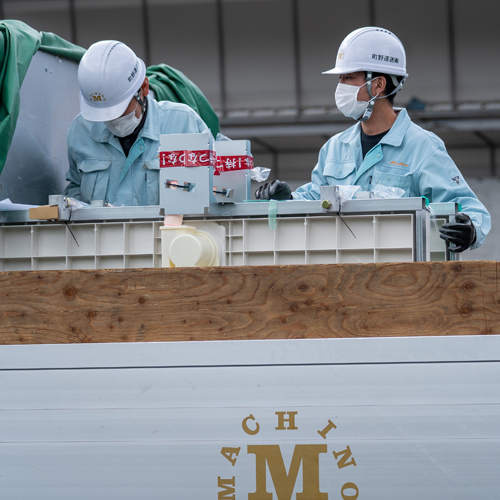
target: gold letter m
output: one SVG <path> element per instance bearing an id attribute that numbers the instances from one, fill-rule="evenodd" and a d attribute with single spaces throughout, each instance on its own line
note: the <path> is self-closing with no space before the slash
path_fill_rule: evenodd
<path id="1" fill-rule="evenodd" d="M 327 445 L 296 445 L 288 473 L 285 466 L 279 445 L 248 445 L 247 453 L 256 454 L 256 492 L 248 494 L 248 500 L 273 500 L 272 493 L 267 492 L 266 477 L 266 463 L 273 481 L 276 493 L 276 500 L 291 500 L 301 463 L 303 474 L 303 491 L 296 494 L 296 500 L 328 500 L 328 494 L 319 491 L 319 454 L 327 452 Z"/>

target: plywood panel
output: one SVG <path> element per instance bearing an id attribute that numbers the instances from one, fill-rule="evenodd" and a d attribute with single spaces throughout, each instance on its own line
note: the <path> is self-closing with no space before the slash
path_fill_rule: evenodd
<path id="1" fill-rule="evenodd" d="M 500 333 L 500 311 L 496 262 L 455 262 L 342 265 L 264 266 L 224 268 L 146 269 L 125 270 L 4 272 L 0 274 L 0 344 L 207 340 L 336 337 L 445 335 L 468 335 Z"/>

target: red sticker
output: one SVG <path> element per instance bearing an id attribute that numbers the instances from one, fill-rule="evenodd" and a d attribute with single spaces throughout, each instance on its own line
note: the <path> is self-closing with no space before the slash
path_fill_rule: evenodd
<path id="1" fill-rule="evenodd" d="M 216 156 L 215 151 L 211 150 L 189 151 L 182 150 L 180 151 L 160 151 L 160 168 L 171 167 L 185 167 L 208 166 L 216 167 Z"/>
<path id="2" fill-rule="evenodd" d="M 217 156 L 217 173 L 224 172 L 236 171 L 240 170 L 253 169 L 253 157 L 251 156 L 241 155 L 243 156 Z"/>

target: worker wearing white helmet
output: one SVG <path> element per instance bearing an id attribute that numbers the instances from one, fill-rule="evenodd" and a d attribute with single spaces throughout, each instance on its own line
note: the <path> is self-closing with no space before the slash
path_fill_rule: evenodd
<path id="1" fill-rule="evenodd" d="M 369 27 L 356 30 L 346 37 L 339 48 L 335 67 L 324 73 L 338 75 L 340 80 L 336 89 L 335 98 L 337 106 L 344 115 L 358 121 L 354 126 L 330 139 L 321 149 L 318 162 L 312 173 L 312 181 L 292 193 L 287 183 L 277 180 L 266 183 L 256 191 L 256 199 L 292 199 L 315 200 L 320 199 L 320 186 L 325 185 L 359 185 L 363 191 L 372 191 L 377 185 L 402 188 L 408 197 L 425 196 L 432 202 L 456 202 L 461 204 L 463 212 L 457 215 L 457 222 L 443 225 L 440 236 L 456 246 L 449 248 L 459 253 L 468 248 L 477 248 L 482 244 L 491 227 L 491 221 L 489 213 L 470 188 L 447 152 L 444 143 L 434 134 L 423 129 L 412 122 L 406 110 L 393 108 L 394 95 L 400 91 L 407 76 L 405 50 L 400 40 L 391 32 L 382 28 Z"/>
<path id="2" fill-rule="evenodd" d="M 160 134 L 205 132 L 209 129 L 196 112 L 187 105 L 164 101 L 157 103 L 149 94 L 149 85 L 144 62 L 126 45 L 117 41 L 102 41 L 92 45 L 82 58 L 78 71 L 78 81 L 80 89 L 80 113 L 70 126 L 67 137 L 68 145 L 69 169 L 67 175 L 68 185 L 64 193 L 87 203 L 97 200 L 114 205 L 157 205 L 159 201 L 159 165 L 158 154 Z"/>

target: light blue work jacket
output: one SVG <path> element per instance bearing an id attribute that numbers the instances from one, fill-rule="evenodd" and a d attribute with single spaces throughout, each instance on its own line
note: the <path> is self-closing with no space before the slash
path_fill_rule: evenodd
<path id="1" fill-rule="evenodd" d="M 160 134 L 198 133 L 210 130 L 193 109 L 186 105 L 166 101 L 158 102 L 148 96 L 148 108 L 145 122 L 127 157 L 124 153 L 118 138 L 114 136 L 102 122 L 91 122 L 78 115 L 72 123 L 67 134 L 69 166 L 66 178 L 69 182 L 64 193 L 69 196 L 88 203 L 93 200 L 102 200 L 116 206 L 131 205 L 159 205 L 159 144 Z"/>
<path id="2" fill-rule="evenodd" d="M 446 150 L 443 141 L 431 132 L 425 130 L 412 122 L 404 108 L 399 113 L 396 121 L 388 133 L 381 139 L 380 143 L 369 151 L 363 160 L 362 153 L 360 127 L 359 123 L 330 139 L 320 150 L 318 162 L 312 173 L 312 182 L 298 188 L 292 195 L 294 199 L 316 200 L 320 198 L 320 185 L 359 185 L 363 191 L 370 191 L 378 184 L 390 187 L 398 187 L 405 190 L 405 197 L 427 197 L 430 202 L 459 202 L 462 206 L 462 211 L 471 218 L 476 229 L 476 242 L 470 249 L 478 248 L 483 242 L 491 227 L 491 221 L 489 213 L 470 188 Z"/>

